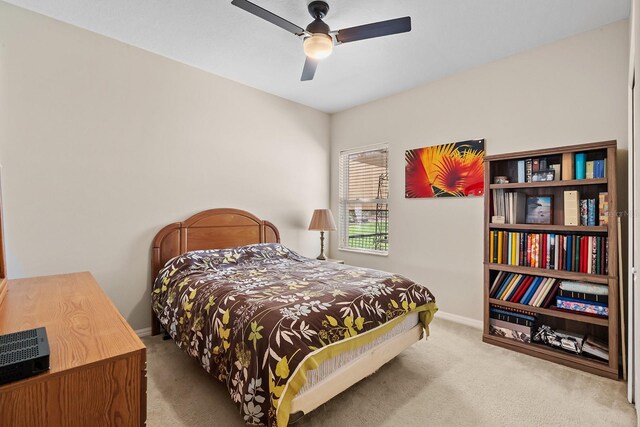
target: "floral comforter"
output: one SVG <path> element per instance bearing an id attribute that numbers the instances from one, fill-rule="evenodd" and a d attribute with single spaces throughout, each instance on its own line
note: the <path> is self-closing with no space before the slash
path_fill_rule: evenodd
<path id="1" fill-rule="evenodd" d="M 292 400 L 294 393 L 286 393 L 287 383 L 305 357 L 324 347 L 372 330 L 411 311 L 436 310 L 434 298 L 427 288 L 400 276 L 374 270 L 347 266 L 305 258 L 279 244 L 257 244 L 230 249 L 194 251 L 170 260 L 159 273 L 153 288 L 153 307 L 161 323 L 181 348 L 198 360 L 205 370 L 226 384 L 230 394 L 248 424 L 286 425 L 289 414 L 277 411 L 287 395 Z"/>

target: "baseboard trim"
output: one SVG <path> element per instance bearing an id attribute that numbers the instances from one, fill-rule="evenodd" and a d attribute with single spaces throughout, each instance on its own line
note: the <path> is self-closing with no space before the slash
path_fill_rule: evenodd
<path id="1" fill-rule="evenodd" d="M 145 328 L 133 331 L 141 338 L 144 337 L 151 336 L 151 327 L 146 327 L 148 328 Z"/>
<path id="2" fill-rule="evenodd" d="M 462 316 L 450 313 L 444 312 L 439 309 L 435 316 L 450 321 L 468 326 L 478 329 L 483 330 L 483 321 L 477 320 Z"/>

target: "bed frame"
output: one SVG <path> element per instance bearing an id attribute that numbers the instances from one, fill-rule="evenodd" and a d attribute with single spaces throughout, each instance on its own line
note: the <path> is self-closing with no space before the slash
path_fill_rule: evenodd
<path id="1" fill-rule="evenodd" d="M 208 210 L 196 214 L 184 221 L 170 224 L 159 231 L 153 241 L 152 266 L 152 285 L 159 271 L 168 260 L 189 251 L 207 249 L 220 249 L 258 243 L 280 243 L 279 230 L 271 223 L 260 219 L 248 212 L 236 209 L 225 208 Z M 371 349 L 335 371 L 313 387 L 295 397 L 292 401 L 290 423 L 295 421 L 359 381 L 375 372 L 382 366 L 406 349 L 422 338 L 423 327 L 419 323 L 414 327 Z M 152 335 L 158 335 L 162 329 L 152 309 Z"/>
<path id="2" fill-rule="evenodd" d="M 208 249 L 220 249 L 258 243 L 280 243 L 280 235 L 278 229 L 271 223 L 260 219 L 248 212 L 239 209 L 224 208 L 207 210 L 196 214 L 184 221 L 170 224 L 161 229 L 156 235 L 153 241 L 152 256 L 152 285 L 160 270 L 168 260 L 190 251 Z M 156 316 L 152 309 L 152 335 L 157 335 L 162 331 Z"/>

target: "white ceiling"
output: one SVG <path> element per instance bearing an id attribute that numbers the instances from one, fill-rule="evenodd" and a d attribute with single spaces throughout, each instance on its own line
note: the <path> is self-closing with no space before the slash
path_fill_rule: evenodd
<path id="1" fill-rule="evenodd" d="M 332 30 L 409 15 L 414 29 L 409 33 L 337 46 L 332 56 L 321 62 L 313 82 L 300 82 L 304 59 L 301 41 L 293 35 L 232 5 L 230 0 L 8 0 L 8 2 L 176 60 L 270 93 L 328 112 L 336 112 L 404 90 L 457 72 L 629 17 L 630 0 L 328 0 L 331 10 L 325 20 Z M 304 28 L 312 20 L 306 9 L 308 0 L 251 0 L 257 4 Z"/>

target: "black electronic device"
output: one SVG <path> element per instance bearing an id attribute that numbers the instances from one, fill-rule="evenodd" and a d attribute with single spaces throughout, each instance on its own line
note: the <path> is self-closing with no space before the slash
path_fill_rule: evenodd
<path id="1" fill-rule="evenodd" d="M 10 382 L 26 378 L 48 370 L 49 369 L 50 351 L 45 327 L 32 329 L 3 335 L 0 335 L 0 385 Z"/>

